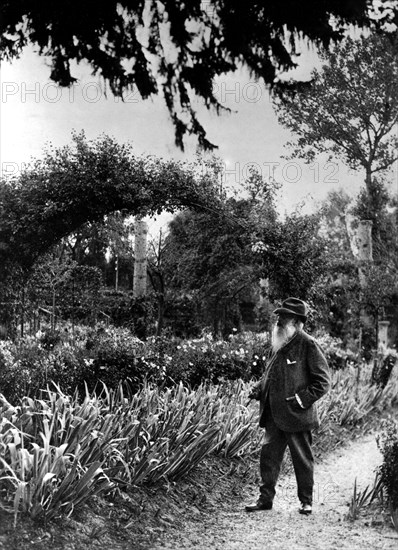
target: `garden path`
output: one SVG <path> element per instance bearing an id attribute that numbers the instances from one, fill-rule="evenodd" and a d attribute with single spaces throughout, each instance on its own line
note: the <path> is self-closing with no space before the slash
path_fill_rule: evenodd
<path id="1" fill-rule="evenodd" d="M 316 482 L 313 515 L 305 517 L 298 513 L 294 475 L 288 475 L 280 479 L 273 510 L 247 514 L 244 510 L 244 504 L 240 498 L 236 508 L 229 511 L 221 510 L 203 521 L 193 522 L 189 520 L 178 534 L 167 535 L 163 541 L 152 547 L 153 550 L 197 549 L 226 550 L 303 550 L 307 549 L 346 550 L 383 550 L 398 549 L 398 534 L 393 528 L 389 529 L 380 515 L 367 513 L 355 521 L 346 520 L 348 505 L 353 494 L 354 481 L 357 477 L 357 485 L 360 490 L 373 483 L 375 475 L 375 469 L 382 461 L 376 442 L 375 435 L 369 434 L 334 452 L 316 466 Z M 253 495 L 246 494 L 247 500 L 252 500 Z"/>

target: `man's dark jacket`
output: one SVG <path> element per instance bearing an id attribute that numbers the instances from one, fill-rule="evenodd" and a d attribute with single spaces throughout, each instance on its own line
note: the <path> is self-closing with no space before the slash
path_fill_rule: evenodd
<path id="1" fill-rule="evenodd" d="M 319 426 L 319 420 L 316 408 L 315 402 L 330 390 L 330 376 L 327 361 L 317 342 L 303 330 L 299 330 L 288 343 L 283 346 L 270 358 L 262 379 L 252 393 L 252 397 L 260 400 L 260 426 L 265 427 L 265 418 L 268 407 L 265 406 L 268 398 L 272 416 L 276 425 L 283 431 L 292 432 L 311 430 Z M 285 399 L 293 397 L 297 394 L 304 408 L 301 408 L 296 399 L 288 400 Z"/>

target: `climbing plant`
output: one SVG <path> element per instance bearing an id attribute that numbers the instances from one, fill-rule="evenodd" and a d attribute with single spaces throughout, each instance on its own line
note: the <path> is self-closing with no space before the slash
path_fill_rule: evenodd
<path id="1" fill-rule="evenodd" d="M 0 182 L 0 302 L 17 303 L 31 269 L 39 258 L 63 238 L 75 231 L 85 223 L 100 221 L 107 215 L 116 212 L 138 216 L 161 214 L 162 210 L 172 212 L 186 207 L 191 208 L 217 209 L 223 207 L 219 190 L 215 183 L 215 170 L 203 164 L 168 161 L 152 156 L 136 156 L 130 144 L 120 144 L 106 134 L 90 142 L 83 133 L 73 133 L 71 144 L 58 148 L 48 146 L 41 159 L 36 160 L 16 178 Z"/>

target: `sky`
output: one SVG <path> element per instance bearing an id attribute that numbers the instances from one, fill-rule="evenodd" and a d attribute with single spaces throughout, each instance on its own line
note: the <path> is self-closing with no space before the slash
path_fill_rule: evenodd
<path id="1" fill-rule="evenodd" d="M 112 96 L 110 91 L 106 94 L 100 79 L 90 74 L 90 69 L 84 64 L 76 65 L 72 74 L 79 80 L 71 89 L 60 88 L 49 79 L 50 67 L 44 58 L 27 49 L 19 59 L 1 64 L 1 125 L 0 162 L 3 175 L 16 173 L 33 158 L 40 157 L 46 144 L 61 146 L 71 142 L 71 132 L 84 130 L 88 139 L 93 139 L 103 133 L 110 135 L 120 143 L 131 142 L 137 154 L 150 154 L 165 158 L 192 159 L 196 151 L 196 141 L 190 138 L 184 153 L 175 147 L 173 127 L 161 98 L 142 100 L 137 92 L 126 93 L 123 101 Z M 206 109 L 198 100 L 195 104 L 201 121 L 208 133 L 208 139 L 219 146 L 216 152 L 224 167 L 223 175 L 227 185 L 239 185 L 248 173 L 250 165 L 256 166 L 266 178 L 271 175 L 282 185 L 278 199 L 278 207 L 281 213 L 290 212 L 300 203 L 305 211 L 310 211 L 333 189 L 344 188 L 349 194 L 356 195 L 363 184 L 363 176 L 359 173 L 350 173 L 342 163 L 327 163 L 325 158 L 319 157 L 313 165 L 308 166 L 300 159 L 288 161 L 282 157 L 288 153 L 285 144 L 292 137 L 289 132 L 278 124 L 267 89 L 259 82 L 254 81 L 243 71 L 221 78 L 215 84 L 216 94 L 222 105 L 231 108 L 233 112 L 219 115 Z M 314 50 L 303 51 L 299 66 L 290 76 L 303 79 L 309 78 L 311 70 L 320 64 Z"/>

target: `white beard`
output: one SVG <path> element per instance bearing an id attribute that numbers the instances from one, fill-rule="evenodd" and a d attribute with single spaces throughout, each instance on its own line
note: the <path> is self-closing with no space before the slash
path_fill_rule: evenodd
<path id="1" fill-rule="evenodd" d="M 289 323 L 283 327 L 281 326 L 275 325 L 272 332 L 272 340 L 271 338 L 273 352 L 277 351 L 282 347 L 293 337 L 297 330 L 296 325 Z"/>

